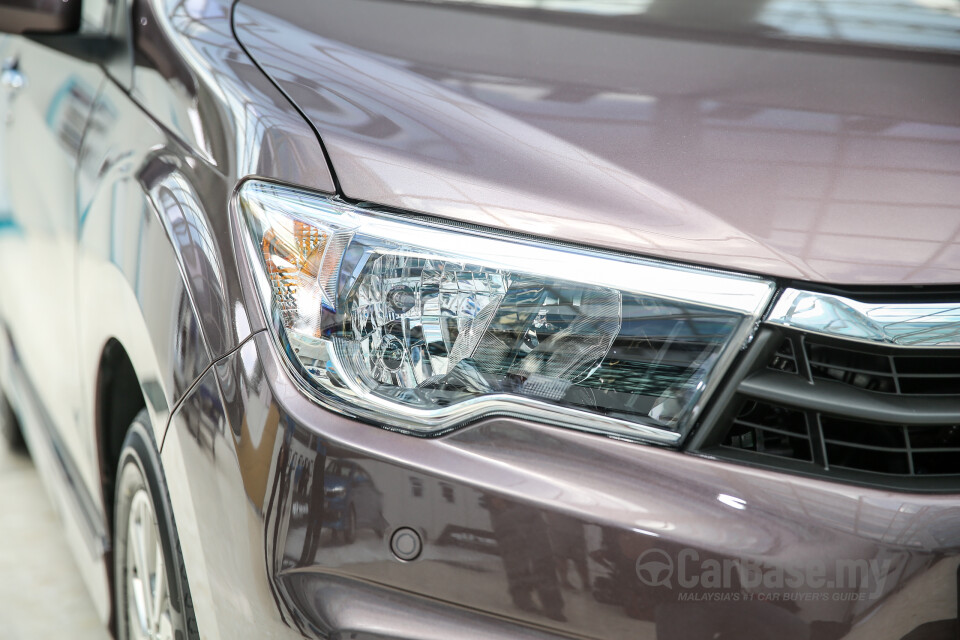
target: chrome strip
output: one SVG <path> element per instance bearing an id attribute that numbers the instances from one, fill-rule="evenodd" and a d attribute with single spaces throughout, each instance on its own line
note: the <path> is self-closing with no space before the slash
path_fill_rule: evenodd
<path id="1" fill-rule="evenodd" d="M 946 303 L 864 303 L 840 296 L 787 288 L 779 297 L 765 322 L 820 334 L 875 344 L 905 347 L 960 347 L 960 302 Z"/>

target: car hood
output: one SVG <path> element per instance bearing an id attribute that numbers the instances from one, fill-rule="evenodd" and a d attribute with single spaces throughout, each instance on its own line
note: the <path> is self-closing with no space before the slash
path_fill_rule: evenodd
<path id="1" fill-rule="evenodd" d="M 908 2 L 883 18 L 847 25 L 848 15 L 835 10 L 828 0 L 809 16 L 796 3 L 756 0 L 712 4 L 688 1 L 553 3 L 567 10 L 548 10 L 544 2 L 455 2 L 407 0 L 242 0 L 234 12 L 235 31 L 243 46 L 317 128 L 345 197 L 484 225 L 631 252 L 794 279 L 841 284 L 939 284 L 960 282 L 960 71 L 955 54 L 960 17 Z"/>

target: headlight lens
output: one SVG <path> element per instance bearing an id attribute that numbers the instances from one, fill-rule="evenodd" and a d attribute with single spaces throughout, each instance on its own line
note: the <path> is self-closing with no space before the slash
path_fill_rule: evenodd
<path id="1" fill-rule="evenodd" d="M 262 305 L 297 376 L 326 406 L 382 424 L 418 433 L 437 433 L 485 415 L 516 415 L 621 437 L 675 443 L 689 429 L 717 377 L 748 338 L 772 294 L 773 284 L 759 278 L 687 267 L 445 225 L 351 206 L 333 198 L 250 180 L 239 189 L 238 203 L 248 240 L 247 253 L 258 281 Z"/>

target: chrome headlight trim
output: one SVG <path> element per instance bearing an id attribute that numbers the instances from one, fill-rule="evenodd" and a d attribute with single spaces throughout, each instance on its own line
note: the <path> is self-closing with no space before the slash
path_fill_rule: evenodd
<path id="1" fill-rule="evenodd" d="M 384 427 L 417 435 L 436 435 L 485 417 L 508 415 L 620 438 L 676 446 L 692 425 L 742 346 L 746 345 L 774 294 L 775 284 L 764 278 L 561 244 L 554 241 L 516 237 L 504 232 L 473 229 L 349 204 L 339 198 L 250 179 L 237 188 L 234 205 L 247 258 L 258 290 L 262 309 L 277 348 L 286 356 L 282 358 L 297 385 L 326 408 Z M 684 429 L 669 429 L 551 403 L 534 398 L 508 394 L 490 394 L 465 400 L 434 410 L 407 406 L 366 391 L 360 377 L 342 376 L 343 387 L 335 393 L 319 383 L 302 365 L 270 302 L 272 286 L 261 261 L 261 250 L 251 232 L 248 218 L 251 207 L 263 207 L 266 197 L 269 207 L 281 214 L 308 218 L 313 214 L 363 220 L 364 232 L 415 245 L 420 250 L 449 251 L 452 234 L 464 240 L 457 248 L 468 259 L 475 255 L 496 255 L 498 267 L 529 271 L 532 263 L 542 272 L 581 283 L 597 283 L 663 299 L 688 302 L 742 314 L 746 319 L 732 336 L 704 383 Z"/>

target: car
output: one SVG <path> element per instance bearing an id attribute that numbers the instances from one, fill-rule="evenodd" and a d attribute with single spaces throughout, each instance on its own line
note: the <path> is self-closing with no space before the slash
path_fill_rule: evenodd
<path id="1" fill-rule="evenodd" d="M 332 460 L 323 474 L 324 482 L 324 510 L 321 522 L 329 528 L 335 538 L 341 537 L 346 544 L 354 543 L 359 529 L 370 529 L 377 537 L 382 539 L 385 531 L 385 523 L 382 513 L 382 495 L 368 472 L 359 465 L 346 460 Z"/>
<path id="2" fill-rule="evenodd" d="M 0 0 L 0 426 L 10 442 L 24 440 L 58 510 L 97 613 L 116 638 L 623 639 L 956 638 L 960 508 L 960 15 L 949 1 L 627 0 Z"/>

